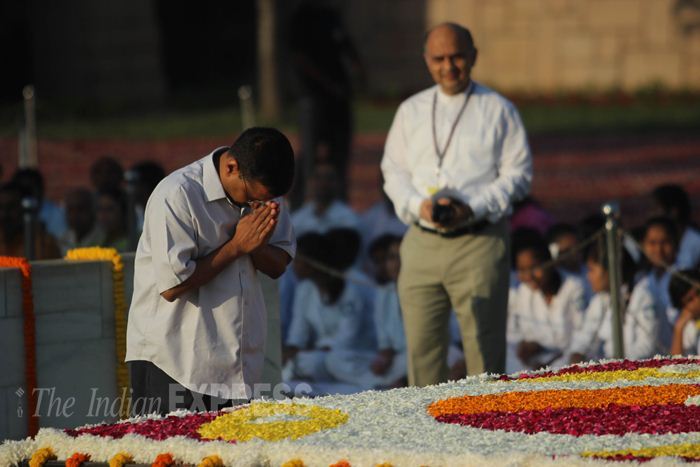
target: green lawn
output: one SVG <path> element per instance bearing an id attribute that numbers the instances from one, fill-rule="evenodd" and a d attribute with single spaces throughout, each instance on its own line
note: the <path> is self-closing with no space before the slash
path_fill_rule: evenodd
<path id="1" fill-rule="evenodd" d="M 230 107 L 209 110 L 167 111 L 130 114 L 87 116 L 74 112 L 70 115 L 62 116 L 53 111 L 50 116 L 39 113 L 37 125 L 40 137 L 54 139 L 116 138 L 121 139 L 161 139 L 224 136 L 234 134 L 241 130 L 241 118 L 238 109 Z M 700 103 L 696 98 L 685 102 L 678 101 L 664 104 L 639 102 L 623 105 L 605 105 L 556 103 L 552 104 L 530 103 L 518 105 L 529 133 L 534 135 L 546 133 L 567 134 L 634 132 L 645 132 L 659 130 L 697 130 L 700 126 Z M 387 132 L 398 104 L 393 102 L 380 104 L 363 101 L 356 104 L 355 129 L 359 132 Z M 0 109 L 0 137 L 10 137 L 17 134 L 21 117 L 21 109 Z M 293 133 L 297 130 L 297 121 L 294 107 L 285 109 L 285 116 L 278 121 L 258 121 L 259 124 L 276 126 Z"/>

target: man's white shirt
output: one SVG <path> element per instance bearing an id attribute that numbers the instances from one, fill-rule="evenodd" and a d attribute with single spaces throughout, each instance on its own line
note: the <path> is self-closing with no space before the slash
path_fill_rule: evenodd
<path id="1" fill-rule="evenodd" d="M 432 133 L 432 109 L 434 97 L 437 93 L 435 120 L 437 142 L 440 149 L 444 150 L 453 123 L 463 105 L 466 93 L 450 96 L 443 93 L 437 85 L 412 96 L 400 105 L 388 135 L 381 167 L 385 178 L 385 190 L 393 202 L 398 216 L 406 225 L 418 221 L 421 202 L 433 195 L 436 190 L 445 189 L 457 193 L 461 199 L 471 207 L 477 220 L 484 219 L 494 222 L 510 213 L 512 201 L 524 197 L 529 191 L 532 178 L 532 160 L 525 131 L 517 111 L 509 101 L 490 89 L 477 83 L 473 83 L 473 90 L 447 150 L 440 171 Z"/>
<path id="2" fill-rule="evenodd" d="M 238 258 L 205 285 L 187 292 L 172 302 L 165 301 L 160 294 L 184 282 L 195 270 L 196 260 L 207 255 L 232 238 L 241 216 L 241 209 L 227 198 L 213 160 L 213 154 L 227 148 L 220 148 L 205 157 L 169 175 L 155 189 L 146 206 L 144 229 L 138 245 L 135 261 L 134 291 L 128 319 L 126 361 L 139 360 L 150 361 L 189 390 L 224 398 L 250 398 L 253 384 L 259 383 L 263 367 L 267 324 L 264 300 L 257 277 L 258 273 L 248 255 Z M 282 200 L 278 200 L 280 207 L 278 223 L 269 243 L 294 257 L 296 244 L 288 212 Z"/>

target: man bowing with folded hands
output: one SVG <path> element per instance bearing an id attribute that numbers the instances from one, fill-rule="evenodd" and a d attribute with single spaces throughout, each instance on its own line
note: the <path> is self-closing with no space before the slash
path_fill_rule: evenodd
<path id="1" fill-rule="evenodd" d="M 253 386 L 260 382 L 263 366 L 266 335 L 266 310 L 257 276 L 258 270 L 273 278 L 279 277 L 294 256 L 296 245 L 288 213 L 281 198 L 291 187 L 294 173 L 294 155 L 287 138 L 276 129 L 252 127 L 241 134 L 231 147 L 220 147 L 201 159 L 170 174 L 155 189 L 146 207 L 143 233 L 138 244 L 135 261 L 134 292 L 128 319 L 126 360 L 130 365 L 133 411 L 166 413 L 175 409 L 216 410 L 218 406 L 232 404 L 234 400 L 249 400 L 253 394 Z"/>

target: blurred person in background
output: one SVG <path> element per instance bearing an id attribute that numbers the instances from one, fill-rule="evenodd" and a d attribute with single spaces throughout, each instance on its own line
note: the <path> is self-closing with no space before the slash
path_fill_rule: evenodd
<path id="1" fill-rule="evenodd" d="M 281 336 L 282 344 L 286 342 L 287 337 L 292 318 L 296 292 L 299 284 L 306 280 L 310 280 L 315 268 L 310 262 L 322 255 L 321 249 L 323 249 L 327 243 L 323 235 L 317 232 L 309 232 L 297 237 L 297 249 L 295 257 L 292 263 L 292 267 L 287 270 L 279 282 L 280 310 Z"/>
<path id="2" fill-rule="evenodd" d="M 553 259 L 557 260 L 557 266 L 564 275 L 572 275 L 580 279 L 585 288 L 585 300 L 586 306 L 592 295 L 592 291 L 586 277 L 586 271 L 582 256 L 582 251 L 575 251 L 580 245 L 578 231 L 574 225 L 566 223 L 559 223 L 550 227 L 546 235 L 551 255 Z"/>
<path id="3" fill-rule="evenodd" d="M 670 351 L 670 355 L 700 355 L 700 273 L 697 269 L 681 270 L 682 277 L 676 275 L 672 277 L 669 286 L 669 293 L 673 306 L 681 311 L 677 320 L 674 325 L 673 339 Z M 691 284 L 689 280 L 695 283 Z"/>
<path id="4" fill-rule="evenodd" d="M 551 364 L 562 356 L 571 343 L 573 334 L 581 325 L 585 308 L 585 288 L 582 280 L 578 276 L 562 274 L 554 265 L 541 267 L 552 260 L 548 246 L 543 237 L 539 239 L 521 247 L 515 253 L 517 271 L 520 283 L 510 298 L 508 318 L 508 341 L 512 351 L 508 353 L 511 360 L 516 355 L 518 362 L 508 362 L 508 372 L 537 369 Z"/>
<path id="5" fill-rule="evenodd" d="M 676 258 L 678 236 L 675 223 L 668 217 L 658 216 L 647 220 L 643 229 L 642 248 L 648 266 L 648 270 L 642 280 L 645 281 L 654 299 L 658 323 L 659 334 L 658 338 L 665 352 L 670 348 L 674 324 L 678 316 L 679 311 L 673 306 L 669 293 L 669 285 L 672 274 L 675 269 L 674 265 Z"/>
<path id="6" fill-rule="evenodd" d="M 102 191 L 109 191 L 123 188 L 124 176 L 124 169 L 117 159 L 111 156 L 103 156 L 94 162 L 90 168 L 90 178 L 93 189 L 95 193 Z"/>
<path id="7" fill-rule="evenodd" d="M 6 182 L 0 186 L 0 255 L 5 256 L 25 257 L 25 237 L 22 202 L 22 196 L 23 190 L 21 186 L 13 182 Z M 45 229 L 43 223 L 37 221 L 34 242 L 34 259 L 38 260 L 60 258 L 60 252 L 55 240 Z"/>
<path id="8" fill-rule="evenodd" d="M 338 180 L 336 168 L 329 163 L 325 162 L 317 164 L 314 170 L 314 177 L 308 181 L 311 198 L 298 209 L 291 214 L 291 220 L 296 236 L 301 237 L 311 232 L 323 234 L 336 227 L 344 227 L 357 229 L 359 225 L 359 219 L 355 212 L 343 201 L 337 197 Z M 289 310 L 293 305 L 294 297 L 298 282 L 293 268 L 289 268 L 283 275 L 280 281 L 280 310 Z"/>
<path id="9" fill-rule="evenodd" d="M 359 385 L 364 390 L 399 387 L 406 386 L 406 349 L 404 328 L 396 285 L 400 268 L 400 260 L 399 249 L 402 237 L 389 234 L 385 234 L 374 241 L 370 246 L 370 256 L 374 264 L 375 278 L 378 285 L 375 300 L 372 307 L 373 313 L 373 325 L 377 338 L 377 351 L 352 352 L 337 351 L 329 353 L 327 360 L 328 369 L 338 380 Z"/>
<path id="10" fill-rule="evenodd" d="M 359 219 L 356 213 L 342 200 L 338 196 L 338 176 L 337 169 L 331 164 L 326 162 L 317 164 L 313 173 L 313 178 L 309 182 L 311 194 L 311 198 L 298 209 L 292 213 L 292 222 L 297 236 L 312 231 L 323 233 L 334 227 L 348 227 L 356 229 L 359 227 Z"/>
<path id="11" fill-rule="evenodd" d="M 289 44 L 293 66 L 301 92 L 300 107 L 301 116 L 302 154 L 303 159 L 298 165 L 296 181 L 291 198 L 292 208 L 296 208 L 305 200 L 304 191 L 308 182 L 307 177 L 318 162 L 325 161 L 335 168 L 338 178 L 338 196 L 342 199 L 347 199 L 347 171 L 352 135 L 352 74 L 363 77 L 364 71 L 356 49 L 344 26 L 339 12 L 331 6 L 320 0 L 304 0 L 292 14 L 289 26 Z"/>
<path id="12" fill-rule="evenodd" d="M 59 238 L 66 233 L 67 227 L 64 210 L 60 206 L 45 198 L 45 189 L 44 178 L 39 170 L 31 168 L 24 168 L 16 170 L 11 180 L 22 188 L 22 197 L 32 197 L 38 202 L 38 218 L 44 225 L 47 232 L 56 238 Z"/>
<path id="13" fill-rule="evenodd" d="M 287 381 L 299 379 L 317 382 L 333 382 L 338 380 L 328 371 L 326 359 L 330 351 L 341 350 L 352 352 L 361 352 L 371 349 L 367 336 L 363 334 L 365 318 L 364 299 L 355 284 L 324 270 L 313 268 L 309 279 L 300 283 L 295 293 L 293 311 L 284 353 L 284 361 L 283 378 Z M 334 250 L 331 241 L 324 235 L 315 251 L 316 256 L 311 259 L 332 270 L 338 270 L 342 267 Z"/>
<path id="14" fill-rule="evenodd" d="M 132 166 L 130 170 L 134 173 L 135 177 L 134 184 L 134 206 L 136 218 L 136 227 L 138 232 L 143 231 L 143 226 L 144 214 L 147 202 L 151 194 L 162 179 L 165 178 L 165 171 L 161 165 L 156 162 L 150 161 L 142 161 Z"/>
<path id="15" fill-rule="evenodd" d="M 392 202 L 383 190 L 384 181 L 380 170 L 379 181 L 381 199 L 376 202 L 360 215 L 360 221 L 359 228 L 362 238 L 362 249 L 360 257 L 361 264 L 365 270 L 372 272 L 372 267 L 374 263 L 369 257 L 369 246 L 377 239 L 385 235 L 389 234 L 401 237 L 405 234 L 407 227 L 397 216 Z"/>
<path id="16" fill-rule="evenodd" d="M 613 358 L 613 346 L 612 313 L 607 251 L 605 239 L 601 238 L 588 248 L 586 255 L 587 273 L 594 295 L 585 311 L 583 323 L 574 334 L 571 345 L 564 354 L 562 364 L 574 363 L 601 358 Z M 658 320 L 655 310 L 654 300 L 647 281 L 643 280 L 634 285 L 635 264 L 628 252 L 622 249 L 622 286 L 621 284 L 623 335 L 625 358 L 634 359 L 648 358 L 657 353 Z"/>
<path id="17" fill-rule="evenodd" d="M 104 232 L 96 222 L 96 213 L 95 198 L 92 192 L 85 188 L 79 188 L 71 191 L 67 194 L 64 201 L 68 231 L 59 239 L 59 243 L 63 256 L 69 250 L 75 248 L 98 246 L 103 245 L 105 238 Z"/>
<path id="18" fill-rule="evenodd" d="M 679 185 L 673 184 L 665 184 L 655 188 L 652 193 L 652 201 L 654 210 L 657 214 L 670 217 L 675 223 L 679 237 L 677 242 L 678 246 L 676 265 L 678 269 L 688 269 L 700 267 L 700 231 L 691 225 L 691 218 L 692 210 L 689 196 L 685 189 Z"/>
<path id="19" fill-rule="evenodd" d="M 96 221 L 98 226 L 104 234 L 104 239 L 100 246 L 114 248 L 119 252 L 123 252 L 128 251 L 128 233 L 126 227 L 127 201 L 125 193 L 119 189 L 108 190 L 106 189 L 97 193 L 96 206 Z"/>
<path id="20" fill-rule="evenodd" d="M 436 85 L 409 98 L 400 105 L 389 132 L 381 165 L 387 194 L 394 204 L 398 217 L 410 227 L 401 246 L 402 268 L 398 283 L 407 339 L 409 384 L 420 386 L 436 384 L 447 379 L 448 327 L 451 307 L 455 309 L 460 325 L 467 369 L 470 375 L 486 372 L 502 373 L 505 368 L 506 344 L 506 324 L 509 278 L 509 253 L 508 217 L 513 203 L 528 195 L 532 178 L 532 159 L 525 131 L 515 106 L 495 92 L 471 79 L 471 71 L 476 61 L 477 53 L 470 31 L 455 23 L 442 23 L 427 33 L 424 49 L 425 63 Z"/>
<path id="21" fill-rule="evenodd" d="M 360 266 L 358 261 L 361 250 L 361 237 L 359 231 L 353 228 L 343 227 L 336 227 L 329 230 L 326 235 L 331 243 L 334 252 L 337 257 L 339 270 L 343 272 L 349 280 L 353 281 L 359 289 L 362 294 L 367 310 L 371 310 L 374 302 L 374 294 L 375 290 L 373 278 L 364 272 Z"/>

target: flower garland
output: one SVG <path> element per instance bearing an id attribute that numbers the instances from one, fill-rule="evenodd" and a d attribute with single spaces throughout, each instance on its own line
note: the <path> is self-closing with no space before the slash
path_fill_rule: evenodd
<path id="1" fill-rule="evenodd" d="M 215 455 L 211 455 L 202 459 L 202 461 L 196 467 L 224 467 L 223 460 L 219 456 Z"/>
<path id="2" fill-rule="evenodd" d="M 39 418 L 36 414 L 37 412 L 38 396 L 36 392 L 37 382 L 36 355 L 36 332 L 34 308 L 32 290 L 31 271 L 31 267 L 29 263 L 25 258 L 19 257 L 14 257 L 0 256 L 0 267 L 13 268 L 19 268 L 21 273 L 22 279 L 23 335 L 24 339 L 25 367 L 25 380 L 27 388 L 28 400 L 28 432 L 29 436 L 34 436 L 38 432 L 39 426 Z"/>
<path id="3" fill-rule="evenodd" d="M 617 372 L 633 371 L 645 368 L 649 368 L 676 367 L 680 365 L 697 365 L 699 360 L 690 358 L 657 358 L 635 361 L 627 360 L 611 361 L 604 363 L 586 364 L 577 364 L 554 371 L 539 371 L 523 373 L 513 376 L 503 375 L 497 378 L 500 381 L 510 381 L 537 380 L 544 379 L 548 381 L 575 381 L 575 378 L 567 379 L 564 375 L 579 375 L 578 378 L 586 378 L 595 373 L 623 375 L 626 374 Z"/>
<path id="4" fill-rule="evenodd" d="M 648 406 L 660 404 L 683 404 L 688 397 L 700 395 L 700 385 L 666 385 L 664 386 L 632 386 L 620 388 L 569 390 L 554 390 L 514 392 L 510 392 L 477 396 L 465 396 L 438 401 L 429 405 L 428 412 L 434 417 L 455 413 L 470 414 L 492 412 L 515 412 L 523 410 L 550 410 L 562 408 L 605 408 L 612 404 L 642 406 Z"/>
<path id="5" fill-rule="evenodd" d="M 101 424 L 80 428 L 64 430 L 68 436 L 75 438 L 85 435 L 92 435 L 98 437 L 108 437 L 114 439 L 120 439 L 128 435 L 139 435 L 145 438 L 160 441 L 179 436 L 197 440 L 202 438 L 197 431 L 200 426 L 217 418 L 222 412 L 202 412 L 200 413 L 192 413 L 182 417 L 172 416 L 152 419 L 148 418 L 130 423 Z"/>
<path id="6" fill-rule="evenodd" d="M 282 463 L 280 467 L 305 467 L 305 463 L 300 459 L 292 459 L 283 463 Z"/>
<path id="7" fill-rule="evenodd" d="M 43 447 L 45 448 L 38 449 L 31 457 L 29 461 L 29 467 L 41 467 L 50 460 L 55 460 L 58 458 L 50 447 Z"/>
<path id="8" fill-rule="evenodd" d="M 336 427 L 348 421 L 348 415 L 344 412 L 313 405 L 297 404 L 293 403 L 289 404 L 270 402 L 254 402 L 248 406 L 225 414 L 208 423 L 201 426 L 198 431 L 202 438 L 209 439 L 220 439 L 230 441 L 247 441 L 254 438 L 258 438 L 268 441 L 276 441 L 288 438 L 297 439 L 322 430 Z M 301 420 L 293 420 L 262 422 L 257 420 L 278 415 L 286 415 L 306 418 Z"/>
<path id="9" fill-rule="evenodd" d="M 174 465 L 175 461 L 171 453 L 160 453 L 156 458 L 152 464 L 152 467 L 168 467 Z"/>
<path id="10" fill-rule="evenodd" d="M 117 392 L 126 394 L 129 387 L 129 379 L 128 370 L 125 362 L 126 348 L 126 303 L 124 295 L 124 289 L 123 264 L 121 256 L 114 248 L 89 247 L 72 249 L 67 252 L 65 259 L 76 261 L 82 260 L 87 261 L 93 260 L 108 261 L 112 262 L 113 280 L 113 295 L 114 307 L 116 358 L 117 356 L 116 368 Z M 121 418 L 127 418 L 129 411 L 129 405 L 121 405 Z"/>
<path id="11" fill-rule="evenodd" d="M 76 452 L 71 457 L 66 460 L 65 465 L 67 467 L 78 467 L 82 464 L 89 461 L 92 457 L 89 455 L 84 453 L 80 453 Z"/>
<path id="12" fill-rule="evenodd" d="M 583 457 L 599 458 L 619 461 L 624 460 L 638 460 L 642 461 L 649 460 L 655 457 L 680 457 L 687 461 L 700 461 L 700 444 L 683 443 L 685 444 L 680 444 L 645 448 L 621 450 L 616 451 L 586 452 L 582 453 Z"/>
<path id="13" fill-rule="evenodd" d="M 120 452 L 115 455 L 109 460 L 109 467 L 123 467 L 127 464 L 134 462 L 133 456 L 126 452 Z"/>
<path id="14" fill-rule="evenodd" d="M 648 434 L 683 433 L 695 431 L 700 420 L 700 407 L 696 405 L 684 405 L 687 398 L 700 395 L 700 385 L 686 385 L 671 384 L 660 386 L 631 386 L 619 388 L 572 390 L 550 390 L 515 392 L 477 396 L 464 396 L 439 401 L 429 405 L 428 412 L 439 422 L 470 426 L 483 429 L 512 431 L 532 434 L 543 432 L 576 436 L 637 433 Z"/>

